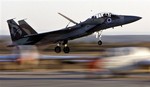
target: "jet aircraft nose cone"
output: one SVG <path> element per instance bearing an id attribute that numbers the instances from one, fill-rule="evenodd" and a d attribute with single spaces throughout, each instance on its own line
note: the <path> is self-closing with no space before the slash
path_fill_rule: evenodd
<path id="1" fill-rule="evenodd" d="M 124 22 L 125 24 L 137 21 L 141 19 L 143 17 L 135 16 L 124 16 Z"/>

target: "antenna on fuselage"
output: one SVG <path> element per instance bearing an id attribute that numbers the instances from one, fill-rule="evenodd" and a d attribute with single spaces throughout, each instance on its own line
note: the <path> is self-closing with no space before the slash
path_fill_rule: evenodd
<path id="1" fill-rule="evenodd" d="M 75 24 L 79 24 L 78 23 L 66 16 L 60 13 L 57 13 L 60 15 L 71 22 Z"/>

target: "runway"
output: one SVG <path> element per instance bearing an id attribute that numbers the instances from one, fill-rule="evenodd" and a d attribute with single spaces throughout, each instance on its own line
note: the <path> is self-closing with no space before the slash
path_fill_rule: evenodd
<path id="1" fill-rule="evenodd" d="M 82 72 L 47 72 L 43 71 L 41 72 L 0 72 L 0 87 L 149 87 L 150 85 L 150 75 L 144 76 L 134 75 L 136 76 L 130 76 L 126 78 L 98 78 L 88 79 L 86 78 L 86 74 Z"/>

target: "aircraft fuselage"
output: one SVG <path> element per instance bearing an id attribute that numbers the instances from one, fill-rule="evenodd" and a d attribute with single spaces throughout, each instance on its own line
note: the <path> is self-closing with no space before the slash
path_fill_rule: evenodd
<path id="1" fill-rule="evenodd" d="M 32 43 L 38 45 L 40 45 L 52 43 L 56 43 L 60 41 L 69 40 L 71 40 L 86 36 L 94 33 L 95 32 L 96 32 L 110 28 L 112 28 L 118 26 L 122 26 L 122 25 L 130 23 L 138 20 L 142 18 L 141 17 L 133 16 L 127 16 L 121 15 L 113 16 L 113 15 L 110 17 L 106 17 L 94 18 L 90 18 L 85 21 L 71 27 L 65 28 L 61 30 L 51 32 L 43 33 L 43 35 L 39 35 L 40 36 L 38 37 L 38 35 L 37 35 L 34 36 L 39 38 L 35 39 L 37 40 L 31 40 L 30 39 L 31 43 L 27 43 L 28 44 L 32 44 Z M 29 37 L 24 37 L 27 38 Z"/>

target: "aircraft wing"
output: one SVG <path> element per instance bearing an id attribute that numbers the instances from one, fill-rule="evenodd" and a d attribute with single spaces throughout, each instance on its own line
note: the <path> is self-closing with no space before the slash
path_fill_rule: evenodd
<path id="1" fill-rule="evenodd" d="M 86 26 L 81 26 L 83 27 L 79 26 L 79 27 L 76 25 L 69 28 L 72 28 L 70 29 L 66 28 L 59 30 L 49 32 L 37 34 L 32 35 L 28 35 L 24 36 L 23 40 L 24 38 L 25 40 L 24 39 L 25 44 L 29 44 L 32 45 L 30 44 L 42 45 L 56 43 L 60 41 L 69 40 L 71 40 L 82 37 L 82 35 L 85 36 L 91 33 L 86 34 L 85 32 L 92 28 L 96 26 L 97 25 L 91 25 L 87 28 Z M 80 28 L 81 31 L 79 31 L 79 28 Z"/>
<path id="2" fill-rule="evenodd" d="M 71 31 L 68 29 L 61 29 L 63 30 L 59 30 L 50 32 L 40 33 L 41 34 L 28 35 L 24 36 L 23 40 L 24 39 L 27 41 L 24 41 L 26 45 L 27 44 L 34 44 L 43 45 L 53 43 L 57 43 L 59 41 L 67 40 L 69 39 L 65 37 L 67 37 L 66 34 Z"/>

